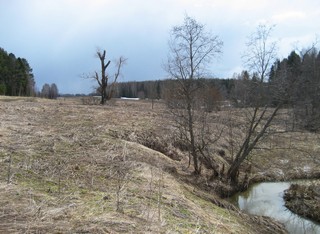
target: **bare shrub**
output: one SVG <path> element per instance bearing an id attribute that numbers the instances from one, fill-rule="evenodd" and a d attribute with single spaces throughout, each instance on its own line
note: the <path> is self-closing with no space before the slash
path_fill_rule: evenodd
<path id="1" fill-rule="evenodd" d="M 99 98 L 98 98 L 94 96 L 90 96 L 86 97 L 83 97 L 81 100 L 83 105 L 96 105 L 100 104 L 100 102 Z"/>
<path id="2" fill-rule="evenodd" d="M 124 143 L 122 154 L 122 155 L 110 159 L 110 165 L 108 179 L 112 179 L 113 181 L 114 190 L 116 199 L 115 204 L 116 202 L 116 211 L 122 213 L 124 212 L 124 206 L 123 200 L 125 196 L 127 187 L 131 179 L 131 171 L 133 170 L 134 164 L 133 162 L 128 160 L 127 157 L 128 154 L 127 149 L 126 143 Z"/>

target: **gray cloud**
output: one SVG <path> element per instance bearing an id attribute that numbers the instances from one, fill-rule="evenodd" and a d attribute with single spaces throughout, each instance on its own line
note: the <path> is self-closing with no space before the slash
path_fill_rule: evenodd
<path id="1" fill-rule="evenodd" d="M 106 49 L 110 60 L 122 56 L 128 57 L 128 63 L 125 68 L 122 80 L 140 80 L 163 79 L 166 75 L 161 66 L 166 59 L 167 51 L 167 42 L 170 30 L 173 26 L 181 23 L 186 13 L 195 18 L 206 25 L 207 29 L 218 35 L 224 41 L 223 56 L 216 62 L 212 64 L 212 73 L 218 77 L 231 77 L 234 72 L 240 72 L 242 68 L 241 54 L 244 49 L 246 38 L 255 28 L 261 22 L 277 25 L 274 31 L 274 39 L 279 39 L 280 51 L 279 57 L 286 56 L 297 44 L 301 47 L 308 46 L 314 41 L 316 32 L 320 27 L 320 4 L 318 0 L 295 1 L 255 0 L 233 0 L 229 1 L 215 0 L 179 0 L 175 1 L 163 0 L 119 0 L 115 1 L 107 0 L 27 0 L 1 1 L 0 16 L 0 46 L 6 50 L 27 59 L 34 70 L 35 78 L 39 89 L 45 83 L 56 83 L 60 91 L 64 93 L 88 93 L 92 91 L 93 82 L 81 79 L 79 75 L 99 69 L 99 63 L 94 55 L 97 46 Z"/>

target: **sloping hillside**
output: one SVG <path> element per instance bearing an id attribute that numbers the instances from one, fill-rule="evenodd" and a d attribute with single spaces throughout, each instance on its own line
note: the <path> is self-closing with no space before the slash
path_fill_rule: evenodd
<path id="1" fill-rule="evenodd" d="M 283 232 L 282 226 L 265 217 L 249 217 L 215 195 L 212 191 L 207 192 L 189 181 L 194 177 L 184 163 L 185 158 L 177 161 L 159 152 L 146 147 L 134 141 L 136 132 L 168 131 L 166 115 L 161 104 L 157 103 L 153 110 L 148 102 L 137 103 L 128 101 L 119 101 L 113 106 L 83 106 L 79 100 L 63 100 L 53 101 L 31 98 L 14 98 L 0 97 L 0 233 L 266 233 Z"/>

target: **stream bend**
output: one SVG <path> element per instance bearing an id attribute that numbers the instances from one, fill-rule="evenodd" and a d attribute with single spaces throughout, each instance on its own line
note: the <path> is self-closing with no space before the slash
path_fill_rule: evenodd
<path id="1" fill-rule="evenodd" d="M 231 202 L 238 206 L 241 210 L 245 212 L 250 214 L 268 216 L 284 224 L 289 233 L 296 234 L 306 233 L 315 234 L 320 234 L 320 224 L 307 219 L 295 214 L 286 208 L 284 203 L 283 196 L 284 191 L 290 187 L 291 182 L 264 182 L 262 183 L 258 183 L 251 186 L 245 192 L 237 193 L 231 198 Z"/>

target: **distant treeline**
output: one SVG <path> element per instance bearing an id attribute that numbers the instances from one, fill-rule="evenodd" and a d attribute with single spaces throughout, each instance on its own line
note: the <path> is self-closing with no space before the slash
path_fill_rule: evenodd
<path id="1" fill-rule="evenodd" d="M 309 130 L 314 131 L 320 130 L 320 52 L 314 48 L 300 53 L 293 51 L 286 58 L 277 60 L 266 74 L 269 78 L 263 81 L 263 85 L 256 85 L 260 82 L 257 74 L 244 71 L 239 74 L 234 74 L 232 78 L 228 79 L 216 79 L 218 78 L 192 80 L 192 85 L 198 89 L 201 94 L 199 97 L 208 99 L 207 105 L 217 104 L 221 103 L 220 101 L 227 100 L 235 106 L 240 107 L 246 107 L 255 106 L 258 102 L 260 106 L 271 105 L 276 106 L 280 103 L 285 107 L 293 110 L 292 119 L 293 125 L 298 124 Z M 174 79 L 168 79 L 166 80 L 142 81 L 121 82 L 116 84 L 113 97 L 118 98 L 122 97 L 148 99 L 165 99 L 171 96 L 170 92 L 175 92 L 174 88 L 179 81 Z M 99 95 L 99 92 L 89 94 L 92 95 Z M 256 99 L 259 95 L 259 100 Z"/>
<path id="2" fill-rule="evenodd" d="M 285 102 L 286 106 L 293 108 L 294 112 L 293 118 L 299 118 L 305 128 L 312 131 L 316 131 L 320 129 L 320 52 L 313 48 L 300 55 L 293 51 L 286 59 L 276 61 L 271 69 L 269 83 L 270 89 L 270 93 L 273 94 L 273 103 L 279 102 L 279 99 Z M 278 97 L 274 94 L 280 94 Z"/>
<path id="3" fill-rule="evenodd" d="M 32 72 L 32 68 L 30 66 L 28 62 L 25 58 L 16 57 L 13 53 L 7 53 L 4 49 L 0 48 L 0 95 L 17 96 L 31 96 L 35 95 L 35 84 L 34 77 Z"/>
<path id="4" fill-rule="evenodd" d="M 265 83 L 265 89 L 256 91 L 265 92 L 265 102 L 272 102 L 276 104 L 277 101 L 276 96 L 281 90 L 287 95 L 283 95 L 282 99 L 286 97 L 285 104 L 296 105 L 299 103 L 307 103 L 315 108 L 320 104 L 320 52 L 314 49 L 307 52 L 303 55 L 300 55 L 295 52 L 291 52 L 288 57 L 281 60 L 277 60 L 273 65 L 270 72 L 268 70 L 269 78 Z M 240 102 L 248 102 L 250 98 L 255 98 L 248 93 L 246 88 L 258 81 L 257 75 L 251 74 L 247 71 L 243 71 L 241 74 L 235 74 L 231 79 L 224 79 L 212 78 L 195 80 L 196 86 L 214 88 L 215 92 L 219 92 L 219 94 L 222 98 Z M 165 79 L 167 80 L 143 81 L 118 82 L 114 93 L 114 97 L 120 97 L 158 99 L 162 98 L 166 95 L 167 87 L 172 86 L 177 80 Z"/>
<path id="5" fill-rule="evenodd" d="M 267 71 L 268 79 L 264 82 L 264 86 L 258 88 L 254 88 L 259 80 L 257 74 L 251 74 L 247 71 L 235 75 L 229 79 L 201 79 L 192 81 L 194 86 L 199 88 L 206 97 L 210 105 L 222 100 L 228 100 L 232 102 L 234 106 L 242 107 L 253 105 L 259 101 L 260 105 L 270 104 L 275 106 L 280 102 L 286 107 L 290 108 L 294 111 L 292 117 L 295 124 L 299 118 L 300 123 L 306 128 L 313 131 L 320 129 L 320 52 L 314 48 L 299 54 L 293 51 L 285 58 L 274 63 L 270 71 Z M 113 97 L 120 97 L 158 99 L 167 99 L 170 95 L 168 91 L 172 92 L 178 80 L 164 80 L 133 82 L 126 82 L 118 83 Z M 257 100 L 256 96 L 263 97 L 261 100 Z M 257 95 L 257 93 L 262 94 L 264 95 Z"/>
<path id="6" fill-rule="evenodd" d="M 164 99 L 166 96 L 168 91 L 167 87 L 174 85 L 175 83 L 179 81 L 171 79 L 165 79 L 167 80 L 144 81 L 140 81 L 124 82 L 118 83 L 116 89 L 113 96 L 117 98 L 122 97 L 134 98 L 147 99 Z M 229 98 L 229 96 L 234 84 L 234 79 L 202 79 L 194 81 L 199 83 L 199 87 L 204 85 L 207 87 L 215 88 L 215 92 L 218 92 L 221 97 L 225 99 Z"/>

